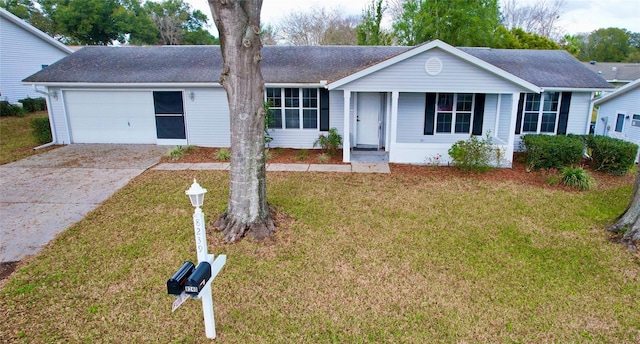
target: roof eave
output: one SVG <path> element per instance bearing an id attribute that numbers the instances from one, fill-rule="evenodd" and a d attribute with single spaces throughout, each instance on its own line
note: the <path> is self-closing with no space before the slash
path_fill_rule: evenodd
<path id="1" fill-rule="evenodd" d="M 610 93 L 606 94 L 599 98 L 594 100 L 593 103 L 595 105 L 599 105 L 602 103 L 615 98 L 628 92 L 633 90 L 639 86 L 640 86 L 640 79 L 638 79 L 621 87 L 617 89 Z"/>
<path id="2" fill-rule="evenodd" d="M 613 88 L 596 87 L 598 88 L 580 87 L 543 87 L 543 92 L 549 91 L 554 92 L 570 91 L 571 92 L 600 92 L 611 91 L 612 89 Z"/>
<path id="3" fill-rule="evenodd" d="M 218 87 L 222 87 L 220 83 L 216 82 L 178 82 L 174 83 L 166 82 L 136 83 L 105 83 L 83 82 L 47 82 L 27 81 L 23 81 L 22 85 L 32 85 L 50 87 L 69 87 L 92 88 L 142 88 L 165 87 Z"/>

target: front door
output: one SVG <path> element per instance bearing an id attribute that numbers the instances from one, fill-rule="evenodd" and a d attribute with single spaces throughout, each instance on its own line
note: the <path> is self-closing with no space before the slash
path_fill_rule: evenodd
<path id="1" fill-rule="evenodd" d="M 381 94 L 377 93 L 359 93 L 357 99 L 357 123 L 356 125 L 357 135 L 356 146 L 374 147 L 378 149 L 379 145 L 380 114 L 381 102 Z"/>

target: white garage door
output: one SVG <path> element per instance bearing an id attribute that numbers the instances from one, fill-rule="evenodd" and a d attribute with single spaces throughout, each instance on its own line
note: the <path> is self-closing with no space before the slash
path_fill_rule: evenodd
<path id="1" fill-rule="evenodd" d="M 157 140 L 153 96 L 151 91 L 65 91 L 64 95 L 71 133 L 72 143 L 124 143 L 155 144 Z"/>

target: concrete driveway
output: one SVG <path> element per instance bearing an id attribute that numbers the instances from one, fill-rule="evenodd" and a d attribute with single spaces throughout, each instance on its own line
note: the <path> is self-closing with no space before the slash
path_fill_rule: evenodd
<path id="1" fill-rule="evenodd" d="M 81 144 L 74 144 L 59 148 L 12 163 L 0 166 L 0 263 L 21 260 L 24 256 L 37 253 L 58 234 L 77 222 L 135 177 L 157 163 L 162 155 L 166 154 L 170 147 L 150 145 Z"/>

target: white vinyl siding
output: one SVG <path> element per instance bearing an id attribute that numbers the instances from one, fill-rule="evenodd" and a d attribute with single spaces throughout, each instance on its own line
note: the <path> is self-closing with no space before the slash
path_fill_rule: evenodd
<path id="1" fill-rule="evenodd" d="M 44 97 L 43 95 L 34 91 L 31 85 L 23 85 L 22 80 L 31 75 L 41 70 L 43 65 L 50 65 L 62 58 L 68 56 L 69 52 L 64 51 L 12 22 L 0 16 L 0 58 L 2 62 L 0 65 L 0 91 L 2 100 L 8 99 L 11 102 L 16 102 L 20 99 L 29 97 L 34 98 Z"/>
<path id="2" fill-rule="evenodd" d="M 636 88 L 602 103 L 601 104 L 598 111 L 598 119 L 596 123 L 595 135 L 602 135 L 605 130 L 604 123 L 600 118 L 609 117 L 606 125 L 610 127 L 609 133 L 614 131 L 618 112 L 627 116 L 629 116 L 629 120 L 625 119 L 625 124 L 622 134 L 634 143 L 640 141 L 640 127 L 634 126 L 632 124 L 634 115 L 640 115 L 640 86 L 636 87 Z"/>
<path id="3" fill-rule="evenodd" d="M 47 105 L 49 106 L 49 110 L 52 114 L 53 120 L 52 126 L 54 127 L 56 139 L 56 144 L 69 144 L 70 142 L 69 138 L 70 134 L 68 130 L 67 119 L 65 113 L 62 93 L 59 89 L 55 88 L 47 88 L 47 92 L 50 94 L 56 94 L 56 97 L 49 97 L 50 101 Z"/>
<path id="4" fill-rule="evenodd" d="M 329 114 L 329 124 L 330 128 L 337 128 L 340 135 L 344 138 L 344 100 L 343 91 L 339 90 L 340 91 L 330 91 L 329 100 L 330 111 Z"/>
<path id="5" fill-rule="evenodd" d="M 591 114 L 589 110 L 591 98 L 591 93 L 583 92 L 573 92 L 572 95 L 568 118 L 567 129 L 567 134 L 587 134 L 589 129 L 589 125 Z"/>
<path id="6" fill-rule="evenodd" d="M 187 131 L 187 140 L 190 145 L 206 147 L 230 147 L 230 122 L 228 102 L 225 90 L 221 87 L 218 88 L 206 88 L 186 89 L 184 98 L 186 127 Z M 191 100 L 191 92 L 193 95 L 193 100 Z"/>
<path id="7" fill-rule="evenodd" d="M 505 93 L 518 92 L 523 89 L 516 84 L 446 52 L 436 48 L 392 65 L 344 85 L 341 89 L 355 90 L 361 92 L 386 92 L 391 89 L 403 92 L 424 92 L 473 93 Z M 440 59 L 444 65 L 441 73 L 433 76 L 426 73 L 425 68 L 426 61 L 434 57 Z"/>

